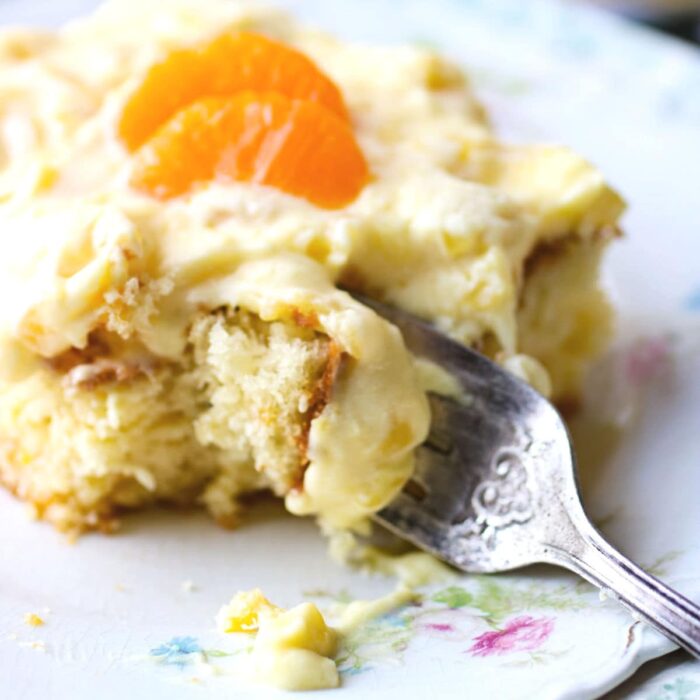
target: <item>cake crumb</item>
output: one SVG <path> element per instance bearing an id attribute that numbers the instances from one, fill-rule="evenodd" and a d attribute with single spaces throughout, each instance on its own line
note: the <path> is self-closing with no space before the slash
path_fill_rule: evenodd
<path id="1" fill-rule="evenodd" d="M 117 583 L 116 585 L 115 583 L 115 590 L 119 591 L 120 592 L 124 592 L 127 590 L 125 585 L 121 583 Z"/>
<path id="2" fill-rule="evenodd" d="M 24 616 L 24 623 L 30 626 L 35 627 L 43 626 L 45 623 L 44 619 L 35 613 L 28 612 Z"/>
<path id="3" fill-rule="evenodd" d="M 182 591 L 190 593 L 196 591 L 197 587 L 195 583 L 191 580 L 187 579 L 182 582 L 181 587 Z"/>
<path id="4" fill-rule="evenodd" d="M 46 645 L 44 641 L 40 640 L 33 640 L 31 641 L 23 642 L 19 642 L 19 647 L 27 648 L 38 651 L 45 652 L 47 651 Z"/>

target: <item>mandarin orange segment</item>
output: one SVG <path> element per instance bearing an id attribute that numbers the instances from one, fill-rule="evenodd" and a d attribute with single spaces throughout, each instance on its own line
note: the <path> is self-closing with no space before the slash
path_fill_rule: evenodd
<path id="1" fill-rule="evenodd" d="M 163 200 L 186 193 L 196 184 L 214 179 L 243 181 L 272 186 L 326 208 L 339 208 L 354 200 L 368 180 L 368 166 L 348 124 L 326 108 L 315 102 L 291 99 L 277 93 L 261 93 L 246 91 L 229 98 L 209 98 L 200 100 L 182 110 L 163 126 L 137 154 L 131 185 L 142 192 Z"/>
<path id="2" fill-rule="evenodd" d="M 123 110 L 118 127 L 119 136 L 130 150 L 136 150 L 165 122 L 182 108 L 201 98 L 231 96 L 240 91 L 249 90 L 278 92 L 288 97 L 316 102 L 324 106 L 343 119 L 347 119 L 347 110 L 342 96 L 336 85 L 305 55 L 286 45 L 256 33 L 243 32 L 222 35 L 203 47 L 173 51 L 165 59 L 151 68 L 140 86 L 129 99 Z"/>

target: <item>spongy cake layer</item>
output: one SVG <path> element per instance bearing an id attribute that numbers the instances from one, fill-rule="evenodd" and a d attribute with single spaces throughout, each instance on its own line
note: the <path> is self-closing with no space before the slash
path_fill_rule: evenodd
<path id="1" fill-rule="evenodd" d="M 118 511 L 156 501 L 183 503 L 202 501 L 217 518 L 228 522 L 235 514 L 237 494 L 268 487 L 282 496 L 301 482 L 307 462 L 306 447 L 311 418 L 330 398 L 323 393 L 324 373 L 338 370 L 329 339 L 292 323 L 266 323 L 246 312 L 223 312 L 199 317 L 193 324 L 184 361 L 153 366 L 138 358 L 118 357 L 102 339 L 99 358 L 73 357 L 70 371 L 61 371 L 65 358 L 37 370 L 7 389 L 0 404 L 0 427 L 3 437 L 3 479 L 20 495 L 34 503 L 40 514 L 64 528 L 109 527 Z"/>
<path id="2" fill-rule="evenodd" d="M 106 525 L 117 511 L 156 501 L 188 503 L 202 501 L 219 520 L 232 521 L 240 494 L 265 488 L 285 497 L 290 511 L 318 515 L 330 527 L 353 526 L 392 497 L 412 471 L 412 448 L 424 438 L 429 420 L 427 403 L 399 333 L 369 310 L 330 285 L 321 268 L 307 259 L 281 258 L 243 265 L 205 291 L 213 306 L 191 316 L 182 352 L 176 358 L 154 355 L 134 334 L 134 316 L 153 306 L 162 289 L 144 285 L 127 304 L 116 304 L 100 329 L 92 332 L 86 345 L 45 358 L 14 342 L 4 344 L 3 391 L 0 395 L 0 424 L 3 481 L 19 495 L 35 504 L 38 514 L 69 530 Z"/>

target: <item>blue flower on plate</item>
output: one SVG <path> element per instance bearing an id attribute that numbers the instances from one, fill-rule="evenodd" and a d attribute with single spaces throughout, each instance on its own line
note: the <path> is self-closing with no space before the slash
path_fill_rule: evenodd
<path id="1" fill-rule="evenodd" d="M 182 666 L 191 661 L 190 655 L 197 653 L 203 653 L 203 650 L 195 637 L 190 636 L 172 637 L 169 641 L 150 650 L 150 655 L 157 658 L 160 662 Z"/>
<path id="2" fill-rule="evenodd" d="M 698 287 L 687 297 L 685 301 L 685 305 L 688 310 L 695 311 L 700 311 L 700 287 Z"/>
<path id="3" fill-rule="evenodd" d="M 410 622 L 409 618 L 405 615 L 403 610 L 389 612 L 381 617 L 376 621 L 381 625 L 393 628 L 407 628 Z"/>

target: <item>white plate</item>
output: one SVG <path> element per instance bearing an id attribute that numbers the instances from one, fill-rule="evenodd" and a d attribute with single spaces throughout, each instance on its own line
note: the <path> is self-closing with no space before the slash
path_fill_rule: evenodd
<path id="1" fill-rule="evenodd" d="M 692 50 L 573 5 L 512 1 L 290 0 L 302 16 L 348 37 L 378 41 L 419 40 L 441 45 L 470 67 L 499 127 L 514 139 L 565 141 L 592 158 L 629 198 L 628 238 L 614 247 L 607 267 L 622 319 L 617 350 L 593 374 L 591 415 L 615 417 L 626 429 L 604 449 L 599 432 L 584 445 L 599 464 L 588 476 L 590 509 L 614 544 L 688 594 L 700 599 L 700 549 L 698 537 L 700 370 L 700 240 L 697 215 L 700 175 L 700 60 Z M 392 583 L 346 571 L 328 561 L 324 543 L 311 522 L 285 517 L 278 508 L 263 507 L 235 534 L 221 530 L 199 513 L 160 512 L 129 517 L 119 537 L 87 536 L 71 547 L 46 526 L 25 521 L 21 504 L 0 494 L 0 671 L 14 698 L 257 698 L 270 691 L 246 688 L 224 671 L 236 662 L 237 642 L 214 631 L 213 614 L 237 590 L 259 585 L 279 604 L 292 604 L 308 595 L 325 605 L 344 596 L 367 597 L 387 592 Z M 507 576 L 465 577 L 427 592 L 423 601 L 364 627 L 341 662 L 343 689 L 330 697 L 438 698 L 593 698 L 622 681 L 647 659 L 667 652 L 671 646 L 572 576 L 542 567 Z M 93 3 L 78 0 L 0 1 L 0 22 L 32 20 L 52 23 Z M 21 621 L 26 612 L 37 612 L 47 620 L 44 627 L 29 628 Z M 184 590 L 184 581 L 194 581 L 194 591 Z"/>

